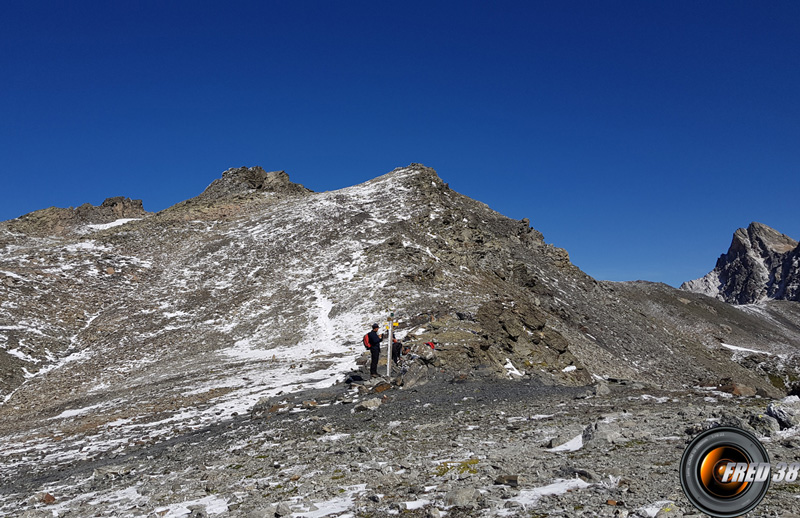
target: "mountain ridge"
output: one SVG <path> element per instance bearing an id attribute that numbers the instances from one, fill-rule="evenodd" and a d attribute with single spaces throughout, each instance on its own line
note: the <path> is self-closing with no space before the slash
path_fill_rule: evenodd
<path id="1" fill-rule="evenodd" d="M 83 271 L 89 289 L 76 295 L 91 303 L 140 305 L 139 292 L 155 290 L 149 299 L 183 296 L 183 314 L 197 313 L 204 302 L 219 309 L 204 317 L 191 317 L 207 323 L 208 340 L 220 340 L 219 323 L 233 318 L 226 315 L 242 300 L 281 301 L 264 307 L 274 320 L 269 329 L 286 329 L 262 340 L 288 343 L 307 328 L 302 317 L 289 327 L 281 303 L 312 313 L 320 311 L 319 303 L 331 305 L 326 318 L 337 317 L 348 325 L 327 338 L 330 348 L 338 347 L 358 333 L 356 321 L 365 324 L 379 317 L 379 308 L 395 307 L 412 320 L 421 314 L 484 315 L 476 330 L 463 330 L 464 323 L 446 325 L 441 333 L 464 344 L 466 354 L 451 359 L 462 368 L 488 367 L 490 372 L 502 374 L 505 361 L 548 365 L 545 370 L 529 369 L 529 373 L 556 383 L 586 383 L 594 376 L 620 374 L 662 384 L 665 373 L 673 371 L 661 356 L 659 344 L 675 339 L 637 323 L 635 333 L 653 354 L 645 369 L 626 367 L 635 349 L 613 337 L 631 332 L 627 327 L 640 318 L 641 308 L 619 299 L 618 291 L 635 298 L 664 289 L 645 284 L 600 283 L 573 266 L 566 251 L 545 243 L 542 235 L 525 220 L 510 220 L 477 201 L 451 191 L 434 170 L 414 163 L 359 185 L 318 194 L 290 182 L 285 172 L 266 172 L 261 168 L 229 169 L 200 195 L 142 219 L 80 235 L 78 242 L 41 261 L 59 261 L 68 256 L 87 256 L 80 265 L 59 273 L 56 265 L 50 269 L 63 279 Z M 89 328 L 110 317 L 109 312 L 70 311 L 57 311 L 50 325 L 61 321 L 61 353 L 47 350 L 57 358 L 72 350 L 87 321 Z M 267 296 L 246 285 L 238 287 L 238 298 L 230 293 L 244 265 L 246 282 L 268 278 L 282 289 Z M 364 203 L 390 192 L 404 206 L 385 213 L 378 204 Z M 347 283 L 367 279 L 367 296 L 379 299 L 355 303 L 357 290 Z M 254 321 L 241 327 L 238 340 L 251 340 L 260 327 Z M 24 273 L 5 270 L 6 284 L 25 286 Z M 28 353 L 8 345 L 4 349 L 18 352 L 6 361 L 19 366 Z M 131 325 L 144 337 L 159 320 Z M 213 256 L 213 269 L 190 273 L 187 268 L 198 268 Z M 695 333 L 685 338 L 694 344 L 708 344 L 708 339 Z M 330 285 L 315 283 L 303 277 L 313 272 Z M 299 276 L 287 286 L 282 278 L 288 270 Z M 299 256 L 287 243 L 307 244 Z M 506 354 L 490 343 L 504 343 Z M 6 379 L 20 380 L 19 369 Z M 520 339 L 519 329 L 524 329 L 530 338 Z M 36 337 L 27 337 L 22 343 L 35 343 Z M 269 273 L 266 264 L 280 269 Z M 493 319 L 505 322 L 496 329 Z M 679 375 L 685 384 L 688 370 Z M 696 372 L 697 380 L 710 375 Z M 333 280 L 330 271 L 340 272 Z"/>
<path id="2" fill-rule="evenodd" d="M 242 416 L 278 413 L 303 394 L 326 394 L 330 405 L 348 405 L 370 389 L 353 381 L 363 376 L 361 338 L 373 321 L 384 322 L 392 310 L 399 318 L 398 335 L 427 355 L 410 372 L 390 378 L 392 389 L 413 398 L 414 391 L 471 383 L 477 388 L 505 387 L 511 381 L 533 394 L 601 394 L 611 385 L 677 393 L 704 391 L 775 398 L 799 391 L 800 367 L 795 346 L 800 340 L 800 304 L 784 300 L 738 306 L 657 283 L 596 281 L 570 262 L 567 251 L 548 243 L 527 219 L 513 220 L 454 190 L 432 169 L 413 163 L 351 187 L 314 194 L 282 174 L 258 168 L 233 168 L 196 197 L 151 215 L 100 224 L 82 224 L 48 235 L 35 228 L 25 235 L 12 221 L 0 223 L 0 436 L 7 448 L 0 460 L 0 513 L 13 507 L 4 487 L 21 487 L 18 481 L 61 480 L 74 467 L 104 465 L 109 458 L 215 431 L 216 440 L 228 433 L 225 424 L 247 421 Z M 353 387 L 358 397 L 344 396 L 345 386 Z M 418 348 L 435 341 L 435 351 Z M 381 203 L 390 193 L 392 205 Z"/>

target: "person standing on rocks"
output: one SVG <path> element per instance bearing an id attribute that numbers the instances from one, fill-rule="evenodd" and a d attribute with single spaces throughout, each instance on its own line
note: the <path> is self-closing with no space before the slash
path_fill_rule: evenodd
<path id="1" fill-rule="evenodd" d="M 392 360 L 395 365 L 398 365 L 400 360 L 401 354 L 402 343 L 398 340 L 396 336 L 392 336 L 391 354 Z"/>
<path id="2" fill-rule="evenodd" d="M 369 347 L 371 355 L 370 374 L 371 377 L 378 377 L 379 375 L 377 370 L 380 353 L 380 344 L 382 341 L 384 335 L 378 335 L 377 331 L 380 326 L 376 323 L 372 325 L 372 330 L 367 334 L 370 347 Z"/>

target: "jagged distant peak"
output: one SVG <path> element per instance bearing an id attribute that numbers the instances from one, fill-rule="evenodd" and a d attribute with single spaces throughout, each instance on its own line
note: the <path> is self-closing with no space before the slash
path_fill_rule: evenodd
<path id="1" fill-rule="evenodd" d="M 367 182 L 403 181 L 409 179 L 422 177 L 435 178 L 439 178 L 435 170 L 421 164 L 414 163 L 403 167 L 397 167 L 390 171 Z"/>
<path id="2" fill-rule="evenodd" d="M 781 233 L 773 228 L 758 222 L 753 222 L 746 228 L 740 228 L 734 234 L 731 250 L 735 252 L 743 248 L 754 247 L 779 253 L 784 253 L 792 250 L 798 246 L 798 242 L 786 235 Z"/>
<path id="3" fill-rule="evenodd" d="M 740 228 L 735 231 L 728 251 L 720 256 L 714 269 L 702 278 L 685 282 L 680 289 L 701 293 L 734 304 L 748 304 L 760 302 L 767 299 L 800 300 L 800 265 L 796 259 L 800 254 L 800 248 L 797 241 L 762 223 L 753 222 L 746 228 Z"/>
<path id="4" fill-rule="evenodd" d="M 260 166 L 250 167 L 230 168 L 222 173 L 222 177 L 214 180 L 203 192 L 198 198 L 223 198 L 231 195 L 242 194 L 257 191 L 290 193 L 299 194 L 312 192 L 301 185 L 291 181 L 288 174 L 284 170 L 267 172 Z"/>
<path id="5" fill-rule="evenodd" d="M 449 190 L 449 185 L 440 178 L 435 169 L 418 163 L 412 163 L 407 166 L 402 167 L 398 167 L 387 173 L 368 181 L 361 185 L 367 186 L 379 189 L 388 189 L 398 193 L 401 191 L 407 191 L 415 193 L 426 192 L 440 192 Z"/>
<path id="6" fill-rule="evenodd" d="M 431 177 L 439 178 L 437 173 L 435 169 L 424 165 L 420 163 L 412 163 L 407 166 L 395 168 L 390 174 L 394 173 L 396 174 L 400 174 L 404 173 L 414 175 L 427 175 Z"/>

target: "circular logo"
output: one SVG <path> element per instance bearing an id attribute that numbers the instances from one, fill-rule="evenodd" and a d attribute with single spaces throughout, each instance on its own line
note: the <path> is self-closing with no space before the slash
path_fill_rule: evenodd
<path id="1" fill-rule="evenodd" d="M 769 476 L 763 476 L 760 468 L 769 464 L 768 454 L 755 436 L 739 428 L 727 427 L 718 427 L 705 431 L 693 439 L 683 454 L 680 465 L 680 481 L 684 492 L 693 505 L 703 512 L 714 518 L 732 518 L 748 513 L 759 504 L 764 497 L 769 487 Z"/>

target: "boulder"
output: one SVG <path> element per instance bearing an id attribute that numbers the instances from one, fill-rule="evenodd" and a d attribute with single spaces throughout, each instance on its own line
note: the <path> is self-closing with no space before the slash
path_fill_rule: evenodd
<path id="1" fill-rule="evenodd" d="M 521 477 L 518 475 L 500 475 L 495 479 L 494 484 L 497 485 L 505 485 L 513 487 L 517 487 L 521 481 Z"/>
<path id="2" fill-rule="evenodd" d="M 398 384 L 407 389 L 425 384 L 429 381 L 429 371 L 427 367 L 418 364 L 412 366 L 409 371 L 403 374 Z"/>
<path id="3" fill-rule="evenodd" d="M 478 498 L 480 497 L 480 493 L 475 488 L 462 488 L 449 491 L 445 497 L 445 504 L 449 506 L 458 507 L 468 507 L 472 508 L 476 506 Z"/>
<path id="4" fill-rule="evenodd" d="M 586 427 L 583 432 L 583 441 L 585 446 L 592 447 L 604 447 L 613 444 L 617 444 L 626 442 L 622 435 L 620 427 L 618 423 L 612 421 L 600 420 Z"/>
<path id="5" fill-rule="evenodd" d="M 603 381 L 600 381 L 594 385 L 594 395 L 599 396 L 607 396 L 611 394 L 611 390 L 607 382 Z"/>
<path id="6" fill-rule="evenodd" d="M 366 400 L 356 404 L 352 411 L 356 412 L 369 411 L 377 409 L 382 403 L 381 398 L 374 398 L 372 399 Z"/>
<path id="7" fill-rule="evenodd" d="M 800 398 L 797 396 L 790 396 L 779 401 L 774 401 L 767 406 L 766 415 L 776 419 L 781 429 L 785 429 L 792 428 L 800 424 Z"/>
<path id="8" fill-rule="evenodd" d="M 746 385 L 737 382 L 730 381 L 720 384 L 717 390 L 724 392 L 729 393 L 735 396 L 740 396 L 751 397 L 756 395 L 756 389 Z"/>
<path id="9" fill-rule="evenodd" d="M 757 414 L 759 415 L 754 415 L 749 418 L 749 423 L 759 435 L 768 437 L 781 430 L 781 428 L 777 419 L 769 415 L 763 414 Z"/>
<path id="10" fill-rule="evenodd" d="M 286 516 L 290 516 L 292 513 L 291 509 L 288 503 L 284 502 L 280 502 L 276 507 L 275 516 L 280 517 Z"/>

